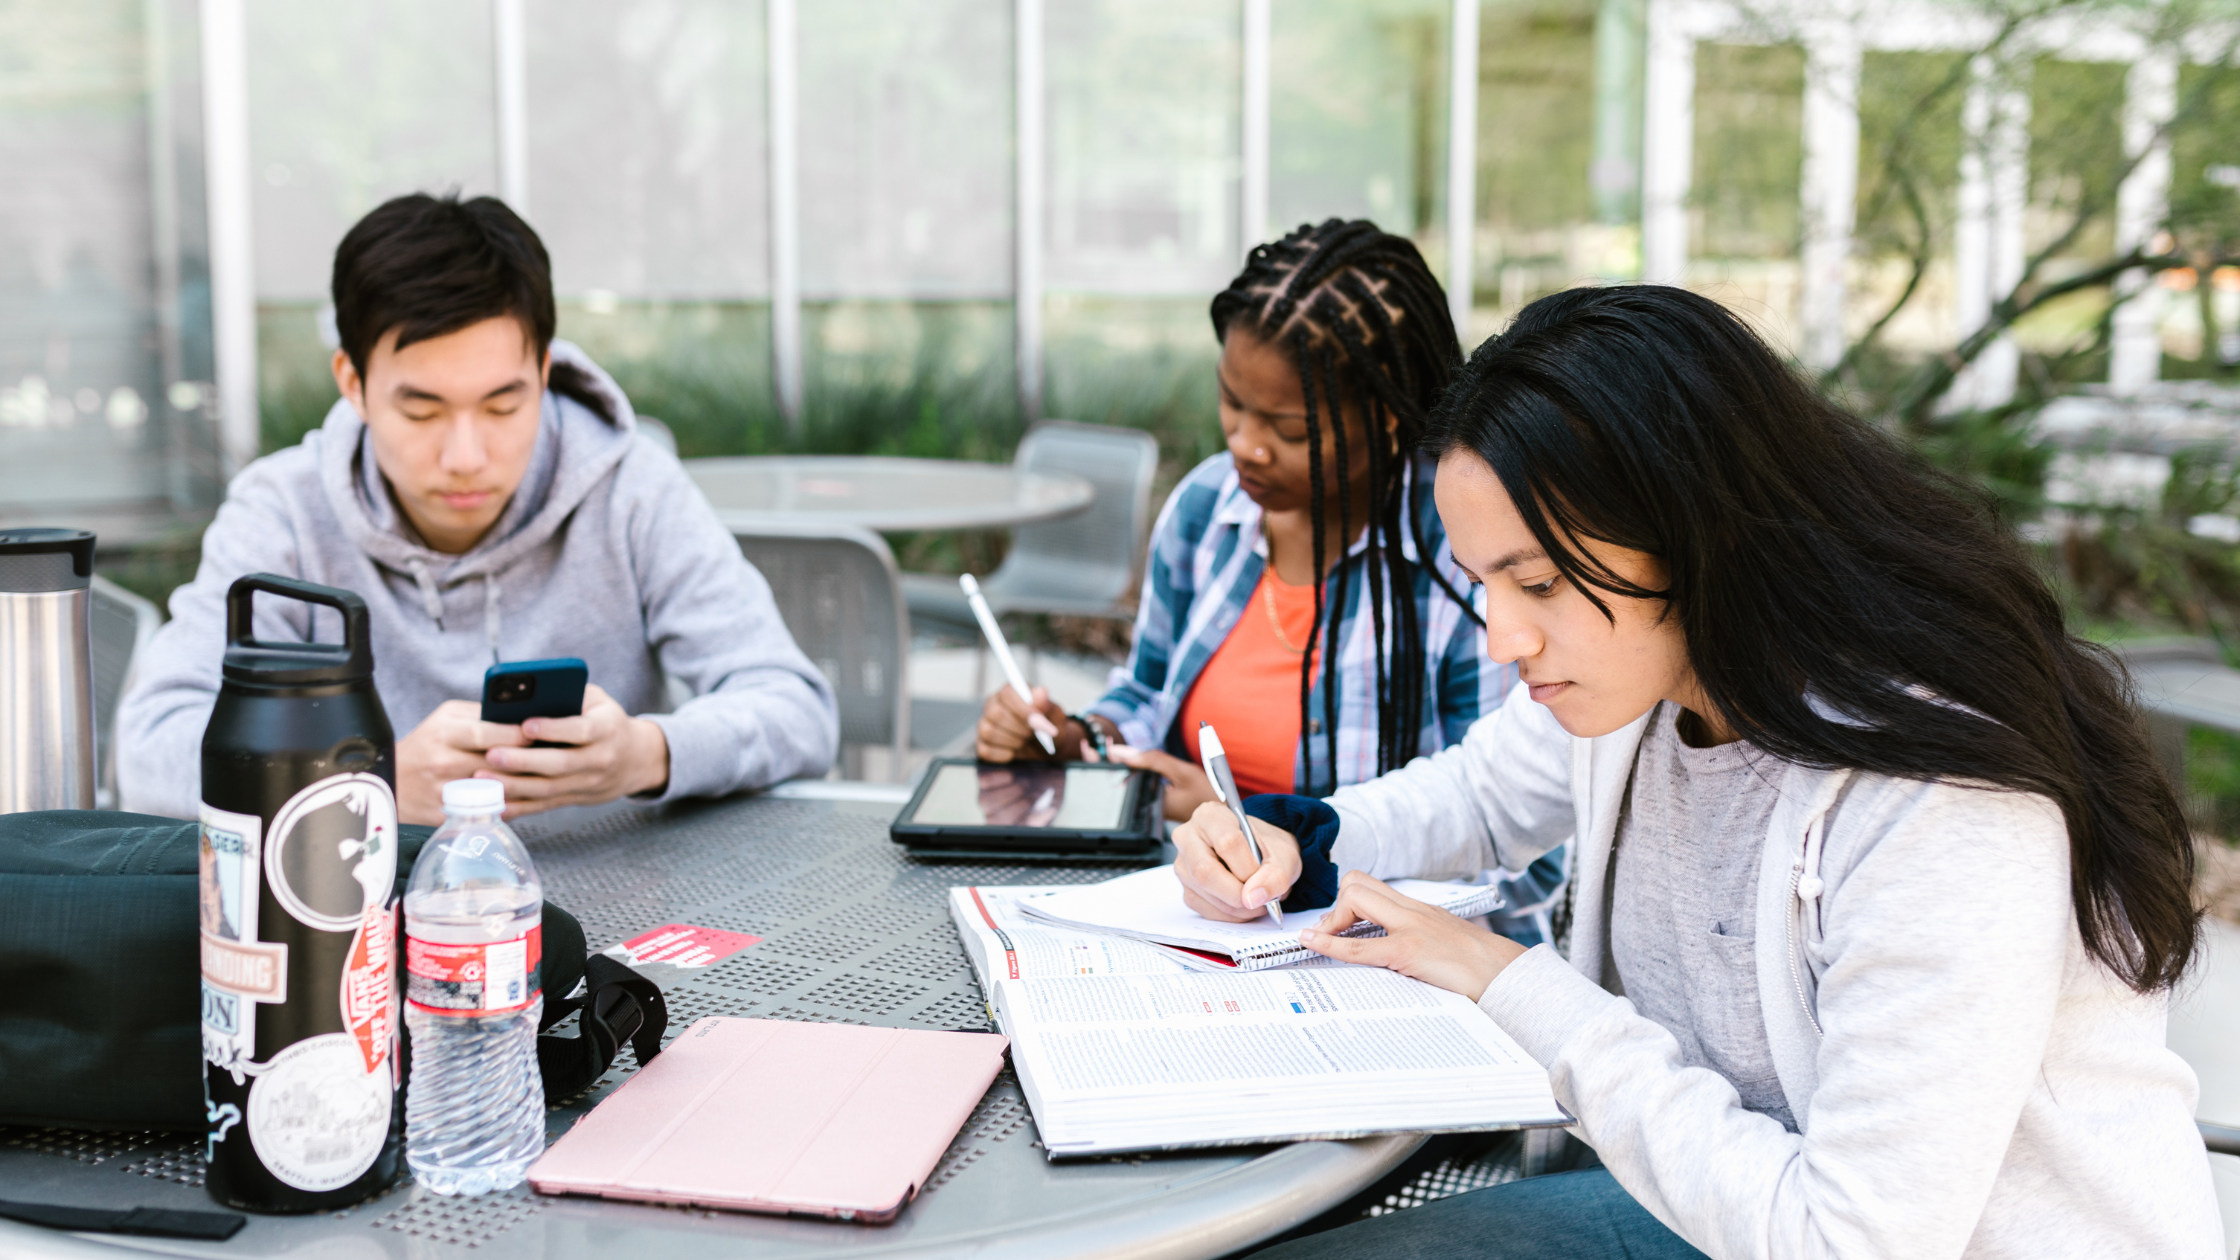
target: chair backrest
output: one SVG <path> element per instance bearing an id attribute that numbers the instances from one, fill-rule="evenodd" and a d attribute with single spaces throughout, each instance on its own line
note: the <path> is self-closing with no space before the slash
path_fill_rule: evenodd
<path id="1" fill-rule="evenodd" d="M 676 455 L 678 451 L 677 442 L 673 432 L 665 422 L 653 417 L 640 414 L 636 416 L 637 429 L 663 448 L 671 455 Z"/>
<path id="2" fill-rule="evenodd" d="M 907 682 L 908 618 L 892 553 L 879 535 L 856 526 L 806 523 L 796 527 L 770 525 L 735 534 L 743 554 L 769 582 L 778 608 L 794 640 L 832 685 L 837 696 L 842 744 L 890 744 L 898 765 L 908 746 L 909 699 Z"/>
<path id="3" fill-rule="evenodd" d="M 154 603 L 97 574 L 91 579 L 90 622 L 90 648 L 96 740 L 97 802 L 109 808 L 115 803 L 114 726 L 118 705 L 131 676 L 132 664 L 163 623 L 163 615 Z"/>
<path id="4" fill-rule="evenodd" d="M 1089 509 L 1068 518 L 1016 528 L 1009 553 L 990 583 L 1005 590 L 1007 606 L 1056 605 L 1113 605 L 1133 587 L 1141 561 L 1143 537 L 1149 522 L 1149 495 L 1159 456 L 1156 439 L 1142 430 L 1062 421 L 1044 421 L 1031 428 L 1019 445 L 1014 465 L 1025 472 L 1070 473 L 1090 481 L 1096 496 Z"/>

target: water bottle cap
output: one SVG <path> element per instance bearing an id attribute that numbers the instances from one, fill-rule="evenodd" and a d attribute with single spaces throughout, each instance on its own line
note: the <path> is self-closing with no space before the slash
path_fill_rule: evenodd
<path id="1" fill-rule="evenodd" d="M 499 781 L 482 779 L 464 779 L 444 783 L 442 791 L 442 804 L 447 809 L 492 810 L 502 808 L 504 801 L 503 785 Z"/>
<path id="2" fill-rule="evenodd" d="M 17 528 L 0 530 L 0 593 L 43 593 L 88 589 L 93 568 L 95 535 L 86 531 L 53 528 Z"/>

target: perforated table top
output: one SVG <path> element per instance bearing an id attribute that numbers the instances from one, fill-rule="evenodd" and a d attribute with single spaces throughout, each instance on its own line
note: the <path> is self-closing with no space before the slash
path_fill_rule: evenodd
<path id="1" fill-rule="evenodd" d="M 977 1108 L 918 1196 L 894 1224 L 875 1226 L 538 1196 L 526 1188 L 467 1200 L 430 1195 L 408 1181 L 351 1210 L 307 1217 L 258 1217 L 226 1244 L 56 1234 L 0 1220 L 0 1255 L 119 1257 L 122 1247 L 190 1256 L 284 1256 L 336 1260 L 547 1257 L 934 1256 L 1214 1257 L 1308 1220 L 1374 1182 L 1420 1144 L 1409 1136 L 1051 1164 L 1044 1156 L 1022 1094 L 1006 1070 Z M 671 921 L 755 934 L 762 942 L 667 988 L 671 1036 L 708 1014 L 940 1029 L 986 1027 L 984 1001 L 946 912 L 946 889 L 955 884 L 1080 883 L 1111 877 L 1107 870 L 912 863 L 887 838 L 890 802 L 754 797 L 653 809 L 617 808 L 522 826 L 551 900 L 577 914 L 595 951 Z M 201 1188 L 200 1136 L 0 1128 L 0 1198 L 90 1206 L 215 1207 Z M 636 1067 L 628 1051 L 590 1092 L 550 1111 L 548 1139 L 562 1134 Z"/>

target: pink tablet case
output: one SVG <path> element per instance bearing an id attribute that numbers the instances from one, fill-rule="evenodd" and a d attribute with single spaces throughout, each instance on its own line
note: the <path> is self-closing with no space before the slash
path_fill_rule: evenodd
<path id="1" fill-rule="evenodd" d="M 908 1030 L 711 1016 L 697 1022 L 551 1147 L 528 1173 L 536 1191 L 880 1222 L 891 1220 L 920 1187 L 1000 1070 L 1007 1039 L 999 1035 Z"/>

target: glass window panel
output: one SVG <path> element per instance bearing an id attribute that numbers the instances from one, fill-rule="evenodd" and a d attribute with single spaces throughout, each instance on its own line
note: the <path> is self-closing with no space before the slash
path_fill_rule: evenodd
<path id="1" fill-rule="evenodd" d="M 408 192 L 458 189 L 469 195 L 495 192 L 496 152 L 490 6 L 453 0 L 374 0 L 338 5 L 256 0 L 248 6 L 247 46 L 257 289 L 261 300 L 320 300 L 328 289 L 334 247 L 352 223 L 385 199 Z"/>
<path id="2" fill-rule="evenodd" d="M 1012 117 L 1013 77 L 1012 6 L 1004 0 L 920 0 L 899 6 L 887 0 L 819 0 L 800 9 L 802 278 L 808 297 L 1007 297 L 1012 287 L 1013 214 Z"/>
<path id="3" fill-rule="evenodd" d="M 2027 151 L 2030 197 L 2025 213 L 2025 248 L 2030 256 L 2055 249 L 2039 272 L 2044 279 L 2058 281 L 2115 255 L 2114 208 L 2118 183 L 2125 166 L 2121 126 L 2128 64 L 2040 58 L 2030 70 L 2031 109 Z M 2054 357 L 2088 351 L 2096 343 L 2111 296 L 2109 289 L 2095 287 L 2057 298 L 2023 317 L 2014 327 L 2015 341 L 2027 353 Z"/>
<path id="4" fill-rule="evenodd" d="M 2240 71 L 2227 67 L 2187 66 L 2180 72 L 2178 90 L 2180 116 L 2172 128 L 2171 224 L 2179 246 L 2200 256 L 2230 258 L 2240 253 Z M 2167 378 L 2231 371 L 2240 364 L 2240 268 L 2223 266 L 2196 280 L 2191 289 L 2165 289 L 2164 345 L 2166 357 L 2162 374 Z M 2165 285 L 2185 283 L 2179 275 L 2172 275 Z"/>
<path id="5" fill-rule="evenodd" d="M 538 0 L 528 5 L 527 78 L 530 216 L 552 255 L 556 287 L 564 294 L 719 299 L 767 296 L 766 17 L 761 5 L 702 0 Z"/>
<path id="6" fill-rule="evenodd" d="M 168 405 L 165 369 L 207 371 L 206 361 L 181 358 L 178 322 L 159 319 L 162 302 L 176 298 L 179 241 L 157 242 L 157 229 L 178 226 L 173 187 L 158 205 L 152 134 L 170 118 L 150 91 L 150 71 L 169 68 L 168 46 L 151 50 L 150 17 L 177 16 L 140 0 L 88 0 L 67 5 L 14 5 L 0 13 L 0 44 L 11 51 L 0 63 L 0 166 L 13 174 L 0 185 L 0 524 L 72 525 L 96 529 L 112 544 L 162 531 L 174 511 L 208 500 L 207 427 L 197 399 L 178 409 Z"/>
<path id="7" fill-rule="evenodd" d="M 1734 309 L 1780 350 L 1788 354 L 1795 347 L 1801 235 L 1802 114 L 1804 57 L 1795 45 L 1744 46 L 1708 43 L 1698 45 L 1694 140 L 1689 283 Z"/>
<path id="8" fill-rule="evenodd" d="M 1287 0 L 1272 7 L 1270 60 L 1270 232 L 1277 233 L 1332 217 L 1373 219 L 1384 230 L 1412 236 L 1443 217 L 1448 5 L 1438 0 Z"/>
<path id="9" fill-rule="evenodd" d="M 1183 0 L 1071 0 L 1050 6 L 1046 18 L 1048 185 L 1047 270 L 1049 288 L 1114 293 L 1209 293 L 1227 283 L 1242 255 L 1236 239 L 1241 16 L 1238 4 Z"/>
<path id="10" fill-rule="evenodd" d="M 1953 238 L 1962 147 L 1961 108 L 1968 81 L 1967 59 L 1962 53 L 1868 52 L 1863 57 L 1860 82 L 1860 163 L 1851 266 L 1848 273 L 1846 332 L 1855 340 L 1888 315 L 1875 339 L 1876 353 L 1921 354 L 1950 345 L 1955 337 Z"/>
<path id="11" fill-rule="evenodd" d="M 1496 331 L 1532 299 L 1601 277 L 1630 275 L 1637 267 L 1638 232 L 1630 221 L 1599 223 L 1592 180 L 1598 107 L 1596 49 L 1597 0 L 1530 0 L 1487 6 L 1481 16 L 1479 104 L 1475 326 L 1464 339 L 1467 348 Z M 1615 108 L 1624 108 L 1630 99 L 1621 93 Z"/>

